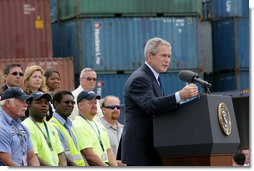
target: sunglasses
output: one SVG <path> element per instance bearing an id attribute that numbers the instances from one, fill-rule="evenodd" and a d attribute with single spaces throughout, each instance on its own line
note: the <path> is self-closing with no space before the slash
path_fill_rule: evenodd
<path id="1" fill-rule="evenodd" d="M 75 101 L 68 100 L 63 102 L 64 103 L 67 105 L 71 104 L 74 105 L 75 103 Z"/>
<path id="2" fill-rule="evenodd" d="M 89 81 L 93 81 L 91 80 L 96 81 L 96 78 L 87 77 L 86 80 Z"/>
<path id="3" fill-rule="evenodd" d="M 118 109 L 118 110 L 122 107 L 118 105 L 113 105 L 111 106 L 103 106 L 106 108 L 112 110 L 116 108 Z"/>
<path id="4" fill-rule="evenodd" d="M 9 73 L 12 74 L 14 76 L 20 75 L 18 76 L 22 77 L 24 74 L 21 72 L 12 72 L 14 73 Z"/>

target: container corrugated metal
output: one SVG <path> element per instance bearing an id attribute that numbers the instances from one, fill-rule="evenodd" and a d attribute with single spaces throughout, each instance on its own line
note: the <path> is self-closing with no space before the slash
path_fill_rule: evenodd
<path id="1" fill-rule="evenodd" d="M 50 0 L 50 11 L 51 23 L 58 21 L 58 8 L 59 10 L 58 4 L 59 0 Z"/>
<path id="2" fill-rule="evenodd" d="M 249 1 L 247 0 L 203 0 L 202 5 L 202 16 L 204 20 L 213 20 L 218 18 L 233 17 L 237 16 L 238 17 L 245 17 L 249 16 Z"/>
<path id="3" fill-rule="evenodd" d="M 200 45 L 198 46 L 200 50 L 199 51 L 200 56 L 199 57 L 199 63 L 201 71 L 207 73 L 212 73 L 213 71 L 213 63 L 212 46 L 212 27 L 210 22 L 203 22 L 200 24 L 199 35 L 199 39 L 198 43 Z"/>
<path id="4" fill-rule="evenodd" d="M 50 16 L 49 1 L 41 0 L 0 0 L 0 5 L 0 59 L 21 58 L 33 58 L 52 57 L 51 29 L 50 22 Z"/>
<path id="5" fill-rule="evenodd" d="M 61 24 L 58 33 L 55 33 L 55 29 L 53 29 L 53 40 L 60 33 L 61 41 L 54 41 L 53 47 L 58 51 L 54 52 L 54 56 L 74 56 L 75 65 L 75 73 L 79 73 L 83 67 L 89 67 L 93 68 L 97 71 L 132 71 L 138 68 L 144 61 L 144 56 L 143 52 L 144 46 L 147 40 L 153 37 L 160 37 L 169 41 L 172 45 L 172 55 L 170 69 L 171 71 L 188 68 L 198 70 L 201 66 L 204 70 L 204 66 L 198 61 L 205 61 L 198 58 L 212 56 L 209 51 L 211 51 L 211 43 L 201 44 L 199 41 L 206 36 L 201 35 L 200 29 L 203 30 L 202 33 L 207 34 L 203 26 L 197 17 L 158 17 L 156 18 L 95 18 L 91 19 L 87 18 L 66 21 Z M 211 39 L 207 39 L 206 42 L 212 41 Z"/>
<path id="6" fill-rule="evenodd" d="M 61 81 L 60 87 L 61 89 L 70 90 L 70 91 L 74 90 L 74 75 L 73 62 L 73 58 L 69 58 L 71 57 L 67 58 L 30 58 L 6 59 L 0 59 L 0 70 L 3 71 L 3 70 L 7 64 L 14 63 L 18 63 L 22 65 L 24 71 L 27 66 L 36 65 L 34 64 L 39 65 L 44 69 L 53 69 L 58 71 L 61 75 L 62 83 Z"/>
<path id="7" fill-rule="evenodd" d="M 220 73 L 216 73 L 210 74 L 205 76 L 205 79 L 213 84 L 212 88 L 211 90 L 215 92 L 220 91 L 239 90 L 249 90 L 250 88 L 249 80 L 250 82 L 249 75 L 249 71 L 244 71 L 245 70 L 241 71 L 232 72 Z"/>
<path id="8" fill-rule="evenodd" d="M 249 69 L 249 17 L 243 18 L 239 18 L 233 17 L 235 18 L 230 18 L 214 21 L 212 24 L 213 51 L 213 58 L 214 58 L 213 62 L 214 68 L 213 66 L 214 71 L 228 70 L 243 69 Z"/>
<path id="9" fill-rule="evenodd" d="M 119 16 L 117 15 L 126 16 L 137 16 L 135 17 L 144 16 L 158 16 L 156 15 L 165 16 L 193 16 L 200 15 L 201 13 L 202 0 L 143 0 L 59 0 L 59 13 L 61 20 L 66 20 L 78 16 L 94 16 L 92 17 L 98 16 L 102 17 L 111 16 Z"/>

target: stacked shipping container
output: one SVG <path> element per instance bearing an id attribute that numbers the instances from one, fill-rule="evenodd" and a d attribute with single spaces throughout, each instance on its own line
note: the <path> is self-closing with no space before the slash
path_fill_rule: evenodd
<path id="1" fill-rule="evenodd" d="M 240 90 L 245 89 L 249 89 L 249 17 L 248 0 L 221 0 L 223 1 L 215 0 L 207 0 L 203 2 L 203 7 L 205 6 L 207 10 L 207 14 L 204 18 L 210 20 L 212 24 L 213 53 L 213 68 L 214 72 L 208 76 L 213 80 L 213 91 Z M 231 81 L 225 81 L 229 79 L 229 76 Z"/>
<path id="2" fill-rule="evenodd" d="M 66 58 L 60 58 L 56 59 L 52 58 L 52 37 L 51 33 L 50 10 L 50 5 L 48 0 L 0 0 L 0 68 L 0 72 L 4 69 L 5 65 L 12 63 L 18 63 L 22 64 L 24 68 L 29 65 L 36 64 L 42 65 L 43 68 L 52 68 L 57 70 L 61 73 L 61 76 L 64 81 L 62 85 L 62 89 L 68 89 L 72 90 L 74 87 L 73 60 Z"/>
<path id="3" fill-rule="evenodd" d="M 190 69 L 198 72 L 203 71 L 212 72 L 212 59 L 211 24 L 208 22 L 200 22 L 202 0 L 173 0 L 169 2 L 168 0 L 103 0 L 76 0 L 72 1 L 64 0 L 58 1 L 52 0 L 51 10 L 55 10 L 58 4 L 57 12 L 51 13 L 59 16 L 52 16 L 53 44 L 54 56 L 74 56 L 74 62 L 76 86 L 79 84 L 78 77 L 81 70 L 85 67 L 90 67 L 95 69 L 98 74 L 98 80 L 104 82 L 104 87 L 98 87 L 99 92 L 104 96 L 110 94 L 119 96 L 123 104 L 123 90 L 124 84 L 130 74 L 144 62 L 144 56 L 143 52 L 144 46 L 147 40 L 156 36 L 167 40 L 173 45 L 171 65 L 168 73 L 162 75 L 167 78 L 162 84 L 174 91 L 184 86 L 184 82 L 181 82 L 178 78 L 178 71 L 184 69 Z M 57 18 L 59 22 L 55 22 Z"/>
<path id="4" fill-rule="evenodd" d="M 197 70 L 201 69 L 206 70 L 211 70 L 211 68 L 205 66 L 204 64 L 212 64 L 206 61 L 212 58 L 211 51 L 211 43 L 199 43 L 205 41 L 204 38 L 209 38 L 211 41 L 211 30 L 205 29 L 207 27 L 211 27 L 210 23 L 201 23 L 197 17 L 155 17 L 153 18 L 85 18 L 74 20 L 69 20 L 60 24 L 56 23 L 53 24 L 53 33 L 54 41 L 53 46 L 54 52 L 54 56 L 74 56 L 75 73 L 77 73 L 85 66 L 93 68 L 99 72 L 128 71 L 132 71 L 138 68 L 144 61 L 143 49 L 146 42 L 149 38 L 157 36 L 168 40 L 173 45 L 172 54 L 172 58 L 170 66 L 170 71 L 177 71 L 188 68 L 188 69 Z M 64 38 L 64 40 L 59 40 Z"/>
<path id="5" fill-rule="evenodd" d="M 58 10 L 56 11 L 52 21 L 60 21 L 52 23 L 53 35 L 53 44 L 54 56 L 73 56 L 77 87 L 79 72 L 85 67 L 90 67 L 95 69 L 98 73 L 98 80 L 106 82 L 102 88 L 102 95 L 113 94 L 119 96 L 123 103 L 123 86 L 129 74 L 140 66 L 144 61 L 143 49 L 145 44 L 148 39 L 155 36 L 164 38 L 173 44 L 172 59 L 168 75 L 173 73 L 177 74 L 181 69 L 189 69 L 199 72 L 202 78 L 204 73 L 212 73 L 217 70 L 214 66 L 217 65 L 217 60 L 213 60 L 214 55 L 211 53 L 218 53 L 211 47 L 216 45 L 212 41 L 212 31 L 214 40 L 215 38 L 214 29 L 218 30 L 211 21 L 201 22 L 212 18 L 217 19 L 221 17 L 232 16 L 239 13 L 244 17 L 246 13 L 246 7 L 234 5 L 242 2 L 211 0 L 173 0 L 169 2 L 168 0 L 99 0 L 76 0 L 72 1 L 64 0 L 58 1 L 51 4 L 57 4 L 59 8 L 51 7 Z M 213 12 L 214 7 L 227 2 L 227 8 L 228 12 Z M 170 78 L 164 82 L 165 86 L 174 85 L 171 89 L 174 90 L 180 89 L 181 85 L 172 83 Z M 239 45 L 235 45 L 226 51 L 231 51 Z M 216 91 L 218 82 L 212 82 Z M 226 46 L 233 44 L 230 39 Z M 119 82 L 121 89 L 118 88 L 117 82 Z M 224 57 L 219 55 L 218 60 Z M 243 54 L 245 59 L 248 54 Z M 247 36 L 240 33 L 244 38 Z M 115 73 L 126 73 L 118 75 Z M 111 85 L 109 89 L 107 83 Z M 240 77 L 231 77 L 235 79 Z M 234 83 L 235 87 L 239 85 Z M 233 53 L 241 53 L 240 51 L 236 52 Z M 213 77 L 209 80 L 214 80 Z"/>
<path id="6" fill-rule="evenodd" d="M 50 22 L 50 15 L 49 2 L 44 0 L 0 0 L 0 25 L 1 23 L 0 32 L 0 59 L 19 58 L 47 58 L 52 57 L 51 27 Z"/>

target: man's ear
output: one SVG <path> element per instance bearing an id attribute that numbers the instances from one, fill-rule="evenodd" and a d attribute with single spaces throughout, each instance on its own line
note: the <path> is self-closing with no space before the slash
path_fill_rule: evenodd
<path id="1" fill-rule="evenodd" d="M 147 61 L 151 61 L 152 59 L 152 55 L 153 57 L 152 53 L 149 53 L 148 51 L 147 56 Z"/>
<path id="2" fill-rule="evenodd" d="M 57 107 L 60 103 L 61 102 L 53 101 L 53 104 L 52 104 L 55 109 L 57 108 Z"/>

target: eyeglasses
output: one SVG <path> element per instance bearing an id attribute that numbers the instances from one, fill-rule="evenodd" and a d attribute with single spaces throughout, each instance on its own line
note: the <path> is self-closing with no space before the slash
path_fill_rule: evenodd
<path id="1" fill-rule="evenodd" d="M 75 103 L 75 101 L 68 100 L 63 102 L 64 103 L 67 105 L 71 104 L 74 105 Z"/>
<path id="2" fill-rule="evenodd" d="M 118 110 L 122 107 L 118 105 L 113 105 L 111 106 L 103 106 L 106 108 L 112 110 L 116 108 L 118 109 Z"/>
<path id="3" fill-rule="evenodd" d="M 91 80 L 96 81 L 96 78 L 87 77 L 86 80 L 89 81 L 93 81 Z"/>
<path id="4" fill-rule="evenodd" d="M 12 72 L 14 73 L 9 73 L 12 74 L 14 76 L 20 75 L 18 76 L 22 77 L 24 74 L 21 72 Z"/>

